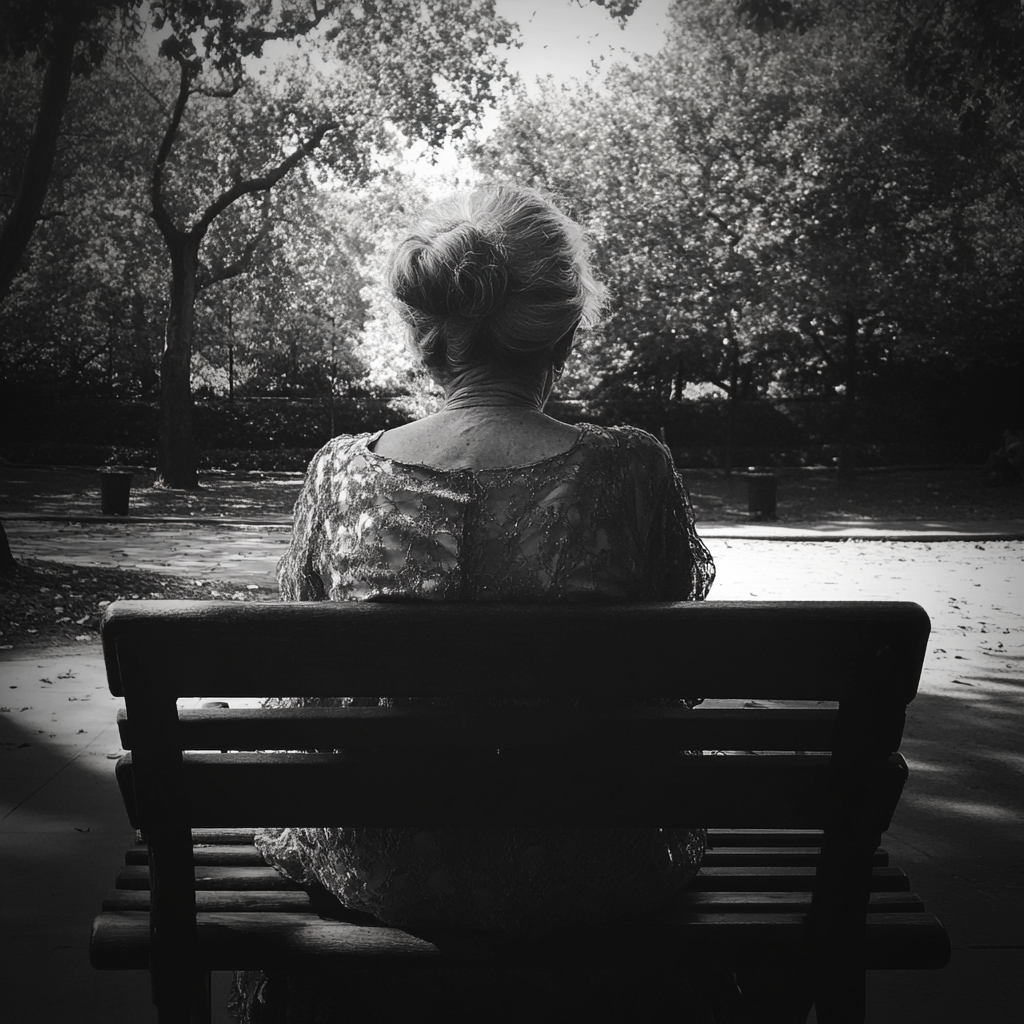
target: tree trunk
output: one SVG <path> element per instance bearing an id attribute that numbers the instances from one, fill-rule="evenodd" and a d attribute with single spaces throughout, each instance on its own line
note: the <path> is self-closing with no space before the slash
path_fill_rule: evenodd
<path id="1" fill-rule="evenodd" d="M 195 456 L 192 437 L 193 402 L 191 388 L 191 363 L 199 240 L 189 237 L 168 241 L 172 265 L 170 304 L 161 363 L 160 404 L 160 449 L 159 472 L 162 483 L 167 487 L 193 490 L 198 488 Z"/>
<path id="2" fill-rule="evenodd" d="M 731 479 L 733 466 L 733 449 L 735 437 L 736 403 L 738 399 L 739 385 L 739 357 L 738 344 L 733 333 L 730 330 L 729 347 L 729 386 L 727 398 L 725 451 L 725 475 L 727 479 Z"/>
<path id="3" fill-rule="evenodd" d="M 17 563 L 13 556 L 5 530 L 0 520 L 0 575 L 13 575 L 17 570 Z"/>
<path id="4" fill-rule="evenodd" d="M 844 349 L 845 389 L 842 406 L 841 433 L 837 467 L 837 479 L 840 484 L 852 482 L 856 477 L 856 402 L 858 387 L 858 337 L 860 326 L 860 317 L 854 312 L 848 310 L 844 315 L 845 326 Z"/>
<path id="5" fill-rule="evenodd" d="M 46 195 L 53 168 L 60 127 L 71 84 L 76 32 L 73 4 L 62 3 L 55 6 L 52 46 L 44 75 L 39 108 L 16 197 L 0 232 L 0 306 L 4 301 L 17 274 L 22 256 L 29 243 Z"/>

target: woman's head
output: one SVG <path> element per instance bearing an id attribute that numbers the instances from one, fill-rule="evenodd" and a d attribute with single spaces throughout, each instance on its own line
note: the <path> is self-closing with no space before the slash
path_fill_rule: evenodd
<path id="1" fill-rule="evenodd" d="M 537 191 L 519 186 L 496 185 L 456 194 L 428 209 L 414 231 L 399 244 L 390 262 L 389 283 L 399 312 L 411 330 L 411 339 L 426 368 L 443 384 L 475 367 L 497 363 L 514 373 L 544 373 L 565 356 L 576 326 L 596 323 L 603 294 L 588 268 L 583 230 Z"/>

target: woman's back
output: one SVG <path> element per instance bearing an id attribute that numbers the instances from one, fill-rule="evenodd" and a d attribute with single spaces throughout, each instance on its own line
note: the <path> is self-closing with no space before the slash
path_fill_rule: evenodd
<path id="1" fill-rule="evenodd" d="M 372 450 L 379 455 L 401 463 L 427 466 L 441 470 L 483 470 L 509 468 L 537 463 L 567 451 L 577 442 L 579 431 L 536 410 L 516 406 L 484 405 L 446 410 L 377 435 Z"/>
<path id="2" fill-rule="evenodd" d="M 679 600 L 703 598 L 711 579 L 711 560 L 695 533 L 690 508 L 665 448 L 641 430 L 580 424 L 568 449 L 527 465 L 477 469 L 445 469 L 396 461 L 374 451 L 383 434 L 336 438 L 314 458 L 296 508 L 292 547 L 278 570 L 283 598 L 342 600 L 419 599 L 468 601 Z M 516 934 L 587 920 L 596 921 L 662 905 L 694 874 L 703 851 L 703 833 L 687 830 L 290 829 L 264 831 L 258 842 L 268 860 L 303 882 L 315 879 L 345 903 L 393 924 L 484 929 Z M 386 681 L 353 681 L 354 693 L 379 692 L 373 703 L 391 704 Z M 410 650 L 409 673 L 417 673 L 416 653 Z M 586 681 L 581 679 L 580 700 L 586 700 Z"/>
<path id="3" fill-rule="evenodd" d="M 336 438 L 314 458 L 295 509 L 293 542 L 278 571 L 283 598 L 299 600 L 406 599 L 522 601 L 602 600 L 701 600 L 711 583 L 711 559 L 694 530 L 692 512 L 664 447 L 640 430 L 582 424 L 572 428 L 568 448 L 529 463 L 480 469 L 444 468 L 388 458 L 378 451 L 386 434 Z"/>

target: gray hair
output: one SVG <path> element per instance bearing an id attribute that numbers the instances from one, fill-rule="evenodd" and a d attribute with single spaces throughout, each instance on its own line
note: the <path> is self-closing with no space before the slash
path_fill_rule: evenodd
<path id="1" fill-rule="evenodd" d="M 537 190 L 515 185 L 491 185 L 454 195 L 428 208 L 415 230 L 399 244 L 390 262 L 388 281 L 398 311 L 410 329 L 411 341 L 427 369 L 442 382 L 476 365 L 498 361 L 526 371 L 550 367 L 556 343 L 579 324 L 590 327 L 598 321 L 605 291 L 594 279 L 587 260 L 585 231 Z"/>

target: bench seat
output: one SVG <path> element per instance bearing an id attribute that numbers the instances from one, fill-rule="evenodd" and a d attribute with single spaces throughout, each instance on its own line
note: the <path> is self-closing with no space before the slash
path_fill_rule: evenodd
<path id="1" fill-rule="evenodd" d="M 820 1024 L 848 1024 L 864 1020 L 864 971 L 941 968 L 950 959 L 949 937 L 881 845 L 909 772 L 899 750 L 907 706 L 916 693 L 930 626 L 916 604 L 863 602 L 755 602 L 577 607 L 422 604 L 256 604 L 119 601 L 105 613 L 103 638 L 110 690 L 127 704 L 117 721 L 125 750 L 116 772 L 130 822 L 138 831 L 94 924 L 89 957 L 99 970 L 150 969 L 160 1024 L 209 1021 L 209 971 L 288 968 L 373 969 L 643 968 L 704 964 L 719 977 L 738 977 L 745 1021 L 801 1021 L 814 1005 Z M 345 909 L 324 891 L 305 891 L 261 861 L 251 827 L 289 821 L 358 827 L 707 827 L 709 847 L 700 871 L 676 906 L 658 915 L 553 932 L 530 943 L 470 932 L 402 930 Z M 366 696 L 354 684 L 428 701 L 391 707 L 230 708 L 230 700 L 278 696 Z M 179 699 L 217 697 L 216 707 L 178 710 Z M 699 694 L 708 700 L 692 712 L 679 707 L 680 699 Z M 464 701 L 481 697 L 519 700 L 516 706 Z M 456 707 L 431 704 L 433 697 L 456 698 Z M 417 674 L 404 671 L 416 650 Z"/>
<path id="2" fill-rule="evenodd" d="M 264 863 L 253 843 L 253 830 L 196 831 L 194 853 L 199 952 L 203 966 L 210 970 L 228 970 L 308 963 L 309 957 L 356 955 L 399 964 L 430 961 L 441 967 L 454 957 L 443 942 L 382 925 L 364 915 L 331 906 L 337 917 L 325 917 L 308 893 Z M 820 849 L 810 844 L 821 833 L 712 830 L 702 870 L 674 913 L 615 924 L 573 935 L 572 957 L 591 956 L 596 931 L 609 962 L 621 963 L 629 956 L 675 960 L 713 957 L 738 945 L 798 948 Z M 875 851 L 866 933 L 867 969 L 915 969 L 943 967 L 949 960 L 949 939 L 943 927 L 926 909 L 901 870 L 889 867 L 885 850 Z M 126 850 L 125 863 L 94 924 L 91 946 L 92 965 L 99 969 L 147 969 L 149 962 L 149 886 L 147 845 L 140 841 Z M 491 939 L 461 936 L 455 959 L 508 956 L 508 949 Z M 548 955 L 565 959 L 561 941 L 540 947 Z M 646 936 L 638 946 L 638 930 Z"/>

